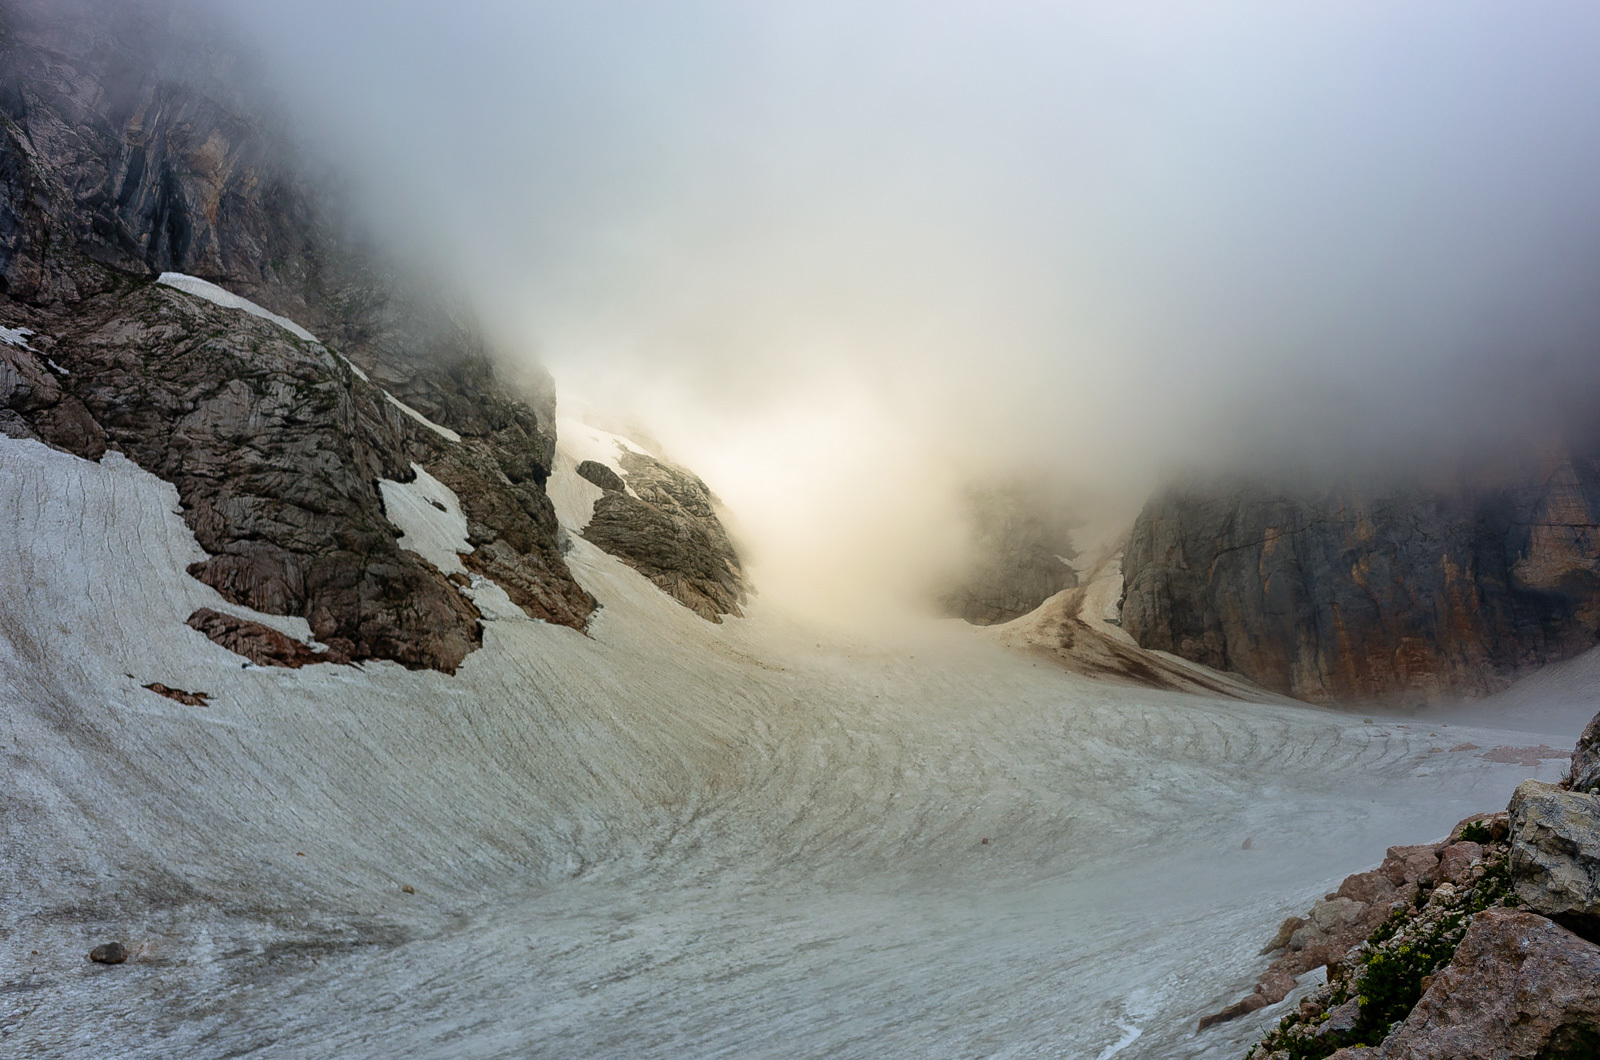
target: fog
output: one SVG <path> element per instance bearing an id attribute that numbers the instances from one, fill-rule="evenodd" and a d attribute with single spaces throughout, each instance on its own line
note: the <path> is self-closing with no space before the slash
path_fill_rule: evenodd
<path id="1" fill-rule="evenodd" d="M 960 540 L 954 498 L 971 478 L 1020 471 L 1073 491 L 1109 523 L 1131 515 L 1152 485 L 1184 470 L 1404 465 L 1524 442 L 1563 408 L 1592 409 L 1599 316 L 1600 9 L 1585 3 L 1039 4 L 382 2 L 372 0 L 222 0 L 261 53 L 307 137 L 351 176 L 369 220 L 408 256 L 467 288 L 509 356 L 545 362 L 567 408 L 643 424 L 728 501 L 767 586 L 908 586 Z"/>

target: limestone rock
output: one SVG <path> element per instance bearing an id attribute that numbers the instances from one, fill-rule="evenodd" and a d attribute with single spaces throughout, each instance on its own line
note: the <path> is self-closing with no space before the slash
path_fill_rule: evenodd
<path id="1" fill-rule="evenodd" d="M 627 484 L 637 496 L 610 489 L 595 502 L 593 516 L 583 532 L 583 537 L 638 570 L 663 590 L 708 621 L 720 622 L 722 614 L 738 615 L 747 590 L 742 564 L 716 511 L 715 497 L 700 479 L 689 472 L 643 454 L 628 451 L 619 456 Z"/>
<path id="2" fill-rule="evenodd" d="M 1321 1037 L 1337 1033 L 1347 1033 L 1357 1025 L 1360 1011 L 1359 999 L 1352 999 L 1328 1011 L 1326 1020 L 1316 1030 L 1316 1036 Z"/>
<path id="3" fill-rule="evenodd" d="M 1477 914 L 1448 966 L 1435 975 L 1426 993 L 1399 1027 L 1377 1049 L 1340 1051 L 1335 1057 L 1369 1060 L 1532 1060 L 1552 1056 L 1591 1056 L 1600 1039 L 1600 948 L 1541 916 L 1523 911 L 1492 909 Z"/>
<path id="4" fill-rule="evenodd" d="M 607 465 L 593 460 L 585 460 L 577 465 L 576 471 L 579 476 L 606 491 L 625 491 L 626 487 L 621 477 Z"/>
<path id="5" fill-rule="evenodd" d="M 1478 842 L 1462 841 L 1445 846 L 1440 853 L 1437 872 L 1437 878 L 1444 881 L 1457 881 L 1475 864 L 1483 858 L 1483 848 Z"/>
<path id="6" fill-rule="evenodd" d="M 1593 442 L 1574 443 L 1561 452 L 1487 478 L 1440 488 L 1419 483 L 1379 490 L 1353 483 L 1320 491 L 1253 481 L 1216 482 L 1171 489 L 1149 500 L 1135 523 L 1124 559 L 1123 627 L 1145 648 L 1168 651 L 1221 671 L 1236 672 L 1270 689 L 1311 701 L 1397 698 L 1407 703 L 1497 692 L 1524 670 L 1593 648 L 1600 630 L 1600 464 Z"/>
<path id="7" fill-rule="evenodd" d="M 1571 789 L 1580 792 L 1590 792 L 1600 787 L 1600 714 L 1597 714 L 1585 728 L 1578 741 L 1572 757 L 1570 780 Z"/>
<path id="8" fill-rule="evenodd" d="M 190 572 L 236 604 L 307 618 L 317 638 L 355 659 L 380 658 L 451 672 L 480 641 L 477 611 L 436 569 L 396 545 L 374 479 L 408 480 L 419 462 L 458 493 L 483 567 L 533 617 L 582 628 L 595 605 L 567 570 L 545 484 L 554 455 L 554 396 L 546 373 L 503 378 L 472 316 L 427 278 L 401 272 L 346 221 L 354 212 L 305 175 L 292 141 L 245 57 L 230 52 L 175 8 L 100 0 L 14 0 L 0 18 L 0 311 L 0 325 L 32 331 L 26 344 L 0 343 L 0 429 L 97 460 L 110 447 L 178 487 L 183 514 L 209 558 Z M 146 282 L 165 270 L 200 276 L 309 328 L 326 346 L 303 340 L 272 323 Z M 461 438 L 449 442 L 396 407 L 391 396 Z"/>
<path id="9" fill-rule="evenodd" d="M 207 608 L 195 610 L 186 623 L 224 648 L 248 659 L 257 665 L 296 668 L 315 663 L 348 663 L 349 658 L 343 645 L 332 647 L 326 652 L 317 652 L 309 646 L 263 624 Z"/>
<path id="10" fill-rule="evenodd" d="M 1592 925 L 1600 914 L 1600 794 L 1571 792 L 1536 780 L 1526 780 L 1516 789 L 1510 804 L 1511 830 L 1511 867 L 1518 899 L 1523 908 L 1554 918 L 1576 918 Z"/>
<path id="11" fill-rule="evenodd" d="M 208 705 L 209 694 L 201 692 L 192 692 L 177 688 L 170 687 L 160 682 L 154 682 L 142 686 L 157 694 L 187 706 L 203 707 Z"/>
<path id="12" fill-rule="evenodd" d="M 1275 934 L 1261 950 L 1260 954 L 1265 955 L 1285 947 L 1294 933 L 1306 923 L 1304 918 L 1297 916 L 1289 916 L 1284 920 Z"/>

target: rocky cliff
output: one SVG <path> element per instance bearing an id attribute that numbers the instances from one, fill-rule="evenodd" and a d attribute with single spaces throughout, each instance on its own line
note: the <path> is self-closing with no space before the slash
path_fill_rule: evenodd
<path id="1" fill-rule="evenodd" d="M 303 615 L 337 658 L 389 658 L 411 666 L 452 670 L 480 639 L 475 609 L 435 567 L 395 545 L 397 531 L 385 518 L 377 479 L 409 480 L 421 465 L 456 492 L 468 522 L 472 569 L 495 579 L 530 616 L 582 628 L 595 604 L 567 570 L 545 484 L 555 451 L 553 393 L 546 384 L 515 390 L 495 374 L 488 346 L 470 318 L 421 278 L 401 274 L 351 229 L 326 180 L 314 180 L 242 57 L 180 10 L 88 0 L 72 3 L 9 0 L 0 7 L 0 283 L 0 429 L 95 459 L 111 447 L 178 485 L 185 518 L 211 558 L 190 571 L 233 602 L 273 613 Z M 152 281 L 166 271 L 200 277 L 294 321 L 291 328 Z"/>
<path id="2" fill-rule="evenodd" d="M 971 527 L 967 562 L 940 596 L 939 603 L 945 613 L 979 626 L 1008 622 L 1030 612 L 1059 591 L 1078 586 L 1078 574 L 1069 562 L 1078 556 L 1071 536 L 1072 519 L 1035 484 L 1012 482 L 969 490 L 966 498 Z"/>
<path id="3" fill-rule="evenodd" d="M 1522 671 L 1593 647 L 1600 624 L 1600 447 L 1572 444 L 1511 472 L 1446 487 L 1413 484 L 1378 490 L 1353 484 L 1319 491 L 1274 489 L 1255 482 L 1172 489 L 1150 500 L 1137 519 L 1126 553 L 1122 625 L 1141 645 L 1242 675 L 1268 688 L 1311 701 L 1393 699 L 1408 703 L 1496 692 Z"/>
<path id="4" fill-rule="evenodd" d="M 577 473 L 602 490 L 582 537 L 638 570 L 664 591 L 707 620 L 720 623 L 722 615 L 738 615 L 748 589 L 740 559 L 718 515 L 713 494 L 693 473 L 638 451 L 621 448 L 617 459 L 621 473 L 595 460 L 578 464 Z"/>

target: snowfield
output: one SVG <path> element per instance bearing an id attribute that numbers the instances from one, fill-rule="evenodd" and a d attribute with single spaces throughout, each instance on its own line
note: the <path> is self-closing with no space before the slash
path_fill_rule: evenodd
<path id="1" fill-rule="evenodd" d="M 1490 763 L 1460 744 L 1569 744 L 1591 712 L 1586 685 L 1558 681 L 1527 734 L 1357 714 L 1157 691 L 1080 677 L 955 621 L 849 637 L 790 619 L 755 599 L 746 619 L 707 624 L 574 534 L 571 566 L 602 605 L 587 634 L 529 620 L 483 578 L 468 591 L 486 614 L 484 645 L 452 677 L 385 664 L 288 670 L 248 666 L 183 623 L 201 605 L 246 615 L 305 639 L 304 620 L 249 614 L 183 572 L 203 555 L 177 512 L 176 490 L 112 452 L 100 464 L 0 436 L 0 747 L 5 755 L 0 861 L 0 1052 L 6 1055 L 178 1057 L 1231 1057 L 1292 1001 L 1196 1036 L 1193 1021 L 1246 993 L 1266 963 L 1256 952 L 1278 923 L 1396 844 L 1434 839 L 1468 812 L 1501 806 L 1529 767 Z M 381 487 L 404 544 L 446 567 L 466 538 L 458 504 L 427 474 Z M 594 437 L 563 453 L 550 489 L 569 528 L 580 526 L 594 500 L 571 468 L 608 453 Z M 89 964 L 86 951 L 115 937 L 135 952 L 122 967 Z M 141 687 L 153 682 L 210 695 L 209 706 L 187 707 Z"/>

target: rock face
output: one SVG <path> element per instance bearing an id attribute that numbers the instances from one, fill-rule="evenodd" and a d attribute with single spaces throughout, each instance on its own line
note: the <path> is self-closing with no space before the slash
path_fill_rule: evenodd
<path id="1" fill-rule="evenodd" d="M 1150 500 L 1138 518 L 1124 558 L 1123 627 L 1143 646 L 1244 675 L 1262 686 L 1310 701 L 1404 698 L 1407 702 L 1497 692 L 1522 670 L 1573 655 L 1594 645 L 1600 628 L 1600 447 L 1585 444 L 1547 457 L 1542 464 L 1448 490 L 1422 488 L 1375 492 L 1349 487 L 1313 494 L 1274 491 L 1256 482 L 1168 491 Z"/>
<path id="2" fill-rule="evenodd" d="M 403 278 L 341 225 L 342 209 L 300 171 L 291 141 L 239 69 L 249 66 L 184 14 L 147 4 L 13 0 L 0 12 L 0 327 L 0 430 L 96 459 L 112 447 L 178 487 L 185 518 L 210 558 L 190 571 L 231 601 L 268 612 L 304 616 L 331 650 L 317 660 L 380 658 L 450 672 L 481 641 L 475 607 L 431 565 L 397 546 L 375 480 L 410 480 L 416 462 L 457 492 L 467 519 L 474 568 L 494 579 L 533 617 L 581 628 L 595 605 L 565 568 L 554 512 L 543 489 L 554 454 L 553 395 L 544 376 L 517 391 L 497 376 L 472 320 L 421 283 Z M 327 346 L 298 337 L 273 323 L 148 281 L 166 270 L 200 276 L 310 328 Z M 442 434 L 396 405 L 396 398 L 444 429 Z M 233 632 L 228 643 L 263 642 Z"/>
<path id="3" fill-rule="evenodd" d="M 1071 536 L 1071 520 L 1066 514 L 1040 498 L 1039 491 L 1018 483 L 973 490 L 967 497 L 972 524 L 970 561 L 939 598 L 943 612 L 980 626 L 1007 622 L 1030 612 L 1056 593 L 1078 586 L 1078 575 L 1069 562 L 1077 556 Z"/>
<path id="4" fill-rule="evenodd" d="M 584 538 L 629 564 L 674 598 L 709 621 L 719 622 L 724 614 L 738 615 L 747 590 L 742 564 L 716 512 L 715 498 L 702 481 L 691 473 L 640 453 L 624 450 L 619 459 L 626 485 L 636 496 L 623 491 L 621 478 L 614 490 L 586 475 L 607 491 L 595 502 L 592 518 L 583 531 Z M 616 474 L 603 465 L 596 465 L 613 478 Z"/>
<path id="5" fill-rule="evenodd" d="M 1512 844 L 1511 866 L 1521 907 L 1558 920 L 1591 935 L 1600 923 L 1600 794 L 1571 792 L 1536 780 L 1526 780 L 1516 790 L 1509 806 Z"/>
<path id="6" fill-rule="evenodd" d="M 1404 1023 L 1378 1047 L 1344 1049 L 1332 1055 L 1339 1060 L 1535 1060 L 1600 1056 L 1600 948 L 1539 915 L 1506 909 L 1489 909 L 1475 915 L 1450 964 L 1437 975 Z"/>
<path id="7" fill-rule="evenodd" d="M 1579 792 L 1590 792 L 1600 787 L 1600 715 L 1596 715 L 1586 727 L 1581 735 L 1572 755 L 1570 775 L 1570 789 Z"/>

